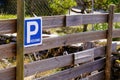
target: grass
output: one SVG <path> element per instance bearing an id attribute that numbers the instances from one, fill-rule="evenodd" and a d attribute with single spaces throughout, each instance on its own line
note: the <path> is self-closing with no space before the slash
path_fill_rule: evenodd
<path id="1" fill-rule="evenodd" d="M 0 19 L 12 19 L 17 18 L 17 15 L 5 14 L 1 14 L 0 17 Z"/>
<path id="2" fill-rule="evenodd" d="M 17 17 L 17 15 L 7 14 L 0 14 L 0 19 L 3 19 L 1 20 L 6 19 L 16 19 Z M 24 16 L 26 17 L 30 17 L 30 15 L 26 15 L 28 16 Z"/>
<path id="3" fill-rule="evenodd" d="M 75 26 L 73 27 L 66 27 L 56 28 L 50 29 L 50 32 L 53 34 L 63 35 L 68 34 L 75 33 L 82 32 L 83 28 L 84 27 L 79 26 Z"/>

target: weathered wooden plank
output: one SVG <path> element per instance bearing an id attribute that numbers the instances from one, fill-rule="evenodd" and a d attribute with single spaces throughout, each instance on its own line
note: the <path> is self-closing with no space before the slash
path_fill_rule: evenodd
<path id="1" fill-rule="evenodd" d="M 100 59 L 94 62 L 90 62 L 76 67 L 62 71 L 50 76 L 44 78 L 38 79 L 36 80 L 55 80 L 53 79 L 62 80 L 70 80 L 70 79 L 78 77 L 80 74 L 87 72 L 91 72 L 95 70 L 98 70 L 104 67 L 105 65 L 105 59 Z"/>
<path id="2" fill-rule="evenodd" d="M 120 29 L 115 29 L 114 31 L 113 29 L 112 37 L 115 38 L 116 37 L 120 37 Z"/>
<path id="3" fill-rule="evenodd" d="M 120 14 L 119 13 L 115 13 L 114 15 L 114 19 L 113 22 L 120 22 Z"/>
<path id="4" fill-rule="evenodd" d="M 13 68 L 3 69 L 5 70 L 0 70 L 0 80 L 16 80 L 15 77 L 16 79 L 15 74 L 15 67 L 11 67 Z"/>
<path id="5" fill-rule="evenodd" d="M 101 13 L 103 14 L 88 14 L 74 15 L 66 16 L 66 26 L 75 26 L 85 24 L 91 24 L 102 23 L 106 23 L 108 19 L 107 19 L 109 14 L 105 13 Z M 114 18 L 115 17 L 113 21 L 116 22 L 120 22 L 120 14 L 119 13 L 115 13 L 117 14 L 114 14 Z"/>
<path id="6" fill-rule="evenodd" d="M 51 16 L 53 17 L 49 16 L 47 17 L 43 17 L 43 29 L 53 28 L 57 27 L 61 27 L 65 26 L 65 16 Z M 0 34 L 13 33 L 15 33 L 17 30 L 17 19 L 10 19 L 8 20 L 0 20 Z"/>
<path id="7" fill-rule="evenodd" d="M 2 45 L 0 47 L 0 59 L 5 58 L 7 58 L 12 57 L 16 55 L 15 44 L 10 43 L 12 44 L 8 44 Z"/>
<path id="8" fill-rule="evenodd" d="M 94 51 L 96 50 L 92 49 L 89 49 L 91 50 L 87 50 L 79 52 L 74 53 L 74 64 L 82 63 L 92 61 L 94 60 Z"/>
<path id="9" fill-rule="evenodd" d="M 15 19 L 11 19 L 13 20 L 0 20 L 0 34 L 11 33 L 12 33 L 16 32 L 17 28 L 16 30 L 17 22 L 17 20 Z"/>
<path id="10" fill-rule="evenodd" d="M 104 71 L 103 71 L 96 73 L 87 77 L 86 76 L 85 80 L 105 80 L 104 77 L 105 79 L 105 75 Z M 84 78 L 82 79 L 79 80 L 83 80 Z"/>
<path id="11" fill-rule="evenodd" d="M 92 32 L 87 32 L 81 33 L 71 34 L 63 36 L 51 38 L 48 38 L 43 40 L 43 44 L 39 46 L 37 46 L 29 47 L 25 48 L 25 53 L 29 53 L 38 51 L 48 49 L 57 47 L 62 46 L 68 45 L 76 43 L 85 42 L 95 40 L 101 39 L 105 39 L 106 37 L 106 31 L 94 31 Z"/>
<path id="12" fill-rule="evenodd" d="M 102 71 L 94 75 L 89 76 L 89 80 L 105 80 L 105 75 L 104 71 Z"/>
<path id="13" fill-rule="evenodd" d="M 98 47 L 94 49 L 94 56 L 95 58 L 100 57 L 104 57 L 105 56 L 105 52 L 101 52 L 106 50 L 106 47 Z M 118 44 L 112 44 L 112 52 L 116 52 L 116 45 Z"/>
<path id="14" fill-rule="evenodd" d="M 25 53 L 32 53 L 37 51 L 44 50 L 57 47 L 71 44 L 76 43 L 87 41 L 89 41 L 99 39 L 105 39 L 106 37 L 106 31 L 97 31 L 93 32 L 87 32 L 74 34 L 58 37 L 52 38 L 48 38 L 43 40 L 43 44 L 41 46 L 37 46 L 25 48 Z M 16 50 L 15 46 L 15 43 L 13 44 L 0 45 L 0 56 L 4 56 L 3 57 L 4 58 L 11 57 L 14 55 L 15 55 L 15 48 Z M 120 29 L 115 30 L 113 31 L 113 35 L 114 39 L 116 37 L 120 37 Z M 71 39 L 73 40 L 70 40 Z M 0 58 L 3 58 L 1 57 Z"/>
<path id="15" fill-rule="evenodd" d="M 103 23 L 107 22 L 107 20 L 108 14 L 82 14 L 80 15 L 74 15 L 66 16 L 66 26 L 75 26 L 85 24 L 92 24 L 99 23 Z M 94 15 L 94 17 L 92 16 Z"/>
<path id="16" fill-rule="evenodd" d="M 77 15 L 65 16 L 52 16 L 42 17 L 43 19 L 43 29 L 46 29 L 59 27 L 68 26 L 75 26 L 83 24 L 92 24 L 99 23 L 103 23 L 107 22 L 107 20 L 108 14 L 85 14 L 81 15 Z M 0 20 L 0 34 L 9 33 L 14 33 L 18 30 L 16 29 L 17 27 L 17 19 L 10 19 L 8 20 Z M 115 18 L 114 17 L 114 22 L 120 22 L 120 14 L 115 14 L 114 16 Z"/>
<path id="17" fill-rule="evenodd" d="M 110 80 L 111 78 L 111 59 L 112 49 L 111 51 L 112 47 L 112 41 L 113 27 L 114 13 L 114 5 L 110 5 L 109 11 L 108 24 L 107 38 L 107 43 L 106 52 L 106 57 L 105 55 L 106 59 L 105 74 L 105 80 Z"/>
<path id="18" fill-rule="evenodd" d="M 25 65 L 25 76 L 28 76 L 33 74 L 37 72 L 40 72 L 52 69 L 60 67 L 67 66 L 73 64 L 73 54 L 68 55 L 62 56 L 61 56 L 48 59 L 34 62 L 29 64 Z"/>
<path id="19" fill-rule="evenodd" d="M 52 16 L 48 16 L 46 17 L 42 17 L 43 19 L 43 29 L 47 29 L 51 28 L 62 27 L 66 25 L 65 19 L 67 18 L 64 16 L 54 16 L 50 17 Z"/>
<path id="20" fill-rule="evenodd" d="M 48 49 L 57 47 L 62 46 L 68 45 L 76 43 L 85 42 L 95 40 L 102 39 L 106 39 L 106 37 L 107 31 L 95 31 L 91 32 L 87 32 L 81 33 L 71 34 L 59 37 L 50 38 L 46 39 L 43 40 L 43 44 L 41 46 L 37 46 L 25 48 L 25 53 L 29 53 L 38 51 Z M 114 30 L 113 32 L 113 36 L 114 38 L 119 36 L 120 38 L 120 34 L 118 33 L 120 33 L 120 29 L 118 30 Z"/>

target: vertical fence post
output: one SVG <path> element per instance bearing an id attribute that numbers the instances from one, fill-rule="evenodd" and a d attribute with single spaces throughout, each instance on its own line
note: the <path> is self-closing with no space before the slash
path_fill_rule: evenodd
<path id="1" fill-rule="evenodd" d="M 110 80 L 111 78 L 111 57 L 112 49 L 111 51 L 112 45 L 112 35 L 113 27 L 114 13 L 114 5 L 110 5 L 109 11 L 108 24 L 107 37 L 107 41 L 106 54 L 106 61 L 105 74 L 105 80 Z"/>
<path id="2" fill-rule="evenodd" d="M 17 58 L 16 73 L 16 80 L 24 80 L 24 13 L 25 15 L 24 10 L 24 0 L 17 0 L 17 53 L 16 57 L 17 55 L 16 59 Z"/>

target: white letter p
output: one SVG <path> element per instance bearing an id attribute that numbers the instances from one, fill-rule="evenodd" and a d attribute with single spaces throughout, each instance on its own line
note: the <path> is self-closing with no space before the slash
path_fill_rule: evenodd
<path id="1" fill-rule="evenodd" d="M 27 22 L 27 43 L 30 43 L 30 40 L 31 36 L 37 34 L 38 30 L 39 32 L 38 28 L 39 26 L 37 22 L 35 21 L 31 21 L 33 22 Z M 31 31 L 31 27 L 34 25 L 35 28 L 34 31 Z"/>

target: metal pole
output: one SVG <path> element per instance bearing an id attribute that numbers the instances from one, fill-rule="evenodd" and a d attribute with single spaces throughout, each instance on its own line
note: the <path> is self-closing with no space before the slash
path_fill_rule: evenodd
<path id="1" fill-rule="evenodd" d="M 25 16 L 24 9 L 24 0 L 17 0 L 17 53 L 16 57 L 17 61 L 16 70 L 16 80 L 24 80 L 24 14 Z"/>

